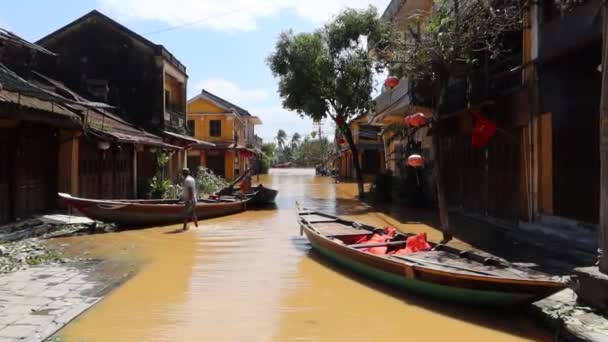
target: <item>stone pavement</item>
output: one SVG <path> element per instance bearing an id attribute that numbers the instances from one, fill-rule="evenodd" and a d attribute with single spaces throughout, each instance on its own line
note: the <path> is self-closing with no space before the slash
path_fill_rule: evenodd
<path id="1" fill-rule="evenodd" d="M 556 341 L 603 341 L 608 342 L 608 320 L 595 310 L 577 302 L 577 295 L 572 289 L 566 289 L 533 304 L 532 309 L 533 313 L 553 329 L 556 333 Z"/>
<path id="2" fill-rule="evenodd" d="M 76 267 L 76 263 L 66 263 L 37 266 L 11 273 L 0 275 L 0 342 L 33 341 L 43 341 L 100 300 L 104 287 L 94 280 L 82 266 Z"/>

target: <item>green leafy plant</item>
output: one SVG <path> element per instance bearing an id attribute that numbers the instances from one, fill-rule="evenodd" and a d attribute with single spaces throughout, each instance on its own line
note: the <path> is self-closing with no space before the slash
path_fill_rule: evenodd
<path id="1" fill-rule="evenodd" d="M 225 179 L 220 176 L 214 174 L 211 170 L 204 167 L 200 167 L 196 179 L 197 189 L 200 198 L 216 192 L 228 186 L 229 184 Z"/>
<path id="2" fill-rule="evenodd" d="M 149 184 L 150 188 L 151 197 L 154 198 L 162 199 L 174 197 L 171 192 L 174 186 L 171 181 L 167 179 L 166 174 L 166 167 L 171 158 L 173 154 L 172 152 L 158 151 L 156 154 L 157 174 L 151 179 Z"/>

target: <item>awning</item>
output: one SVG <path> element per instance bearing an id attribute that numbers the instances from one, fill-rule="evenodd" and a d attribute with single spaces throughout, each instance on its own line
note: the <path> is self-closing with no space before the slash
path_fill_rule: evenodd
<path id="1" fill-rule="evenodd" d="M 212 146 L 198 146 L 199 149 L 214 149 L 235 150 L 246 150 L 251 152 L 256 153 L 256 149 L 249 148 L 243 145 L 237 144 L 230 142 L 217 142 Z"/>
<path id="2" fill-rule="evenodd" d="M 117 132 L 113 131 L 111 132 L 93 128 L 90 130 L 100 135 L 121 143 L 135 144 L 139 145 L 159 147 L 169 149 L 180 150 L 181 147 L 172 145 L 167 143 L 163 142 L 162 138 L 152 135 L 148 133 L 144 135 L 135 135 Z"/>
<path id="3" fill-rule="evenodd" d="M 215 144 L 208 142 L 196 139 L 193 137 L 180 134 L 167 131 L 163 131 L 162 134 L 170 140 L 174 140 L 176 144 L 184 145 L 188 147 L 211 147 L 215 146 Z"/>

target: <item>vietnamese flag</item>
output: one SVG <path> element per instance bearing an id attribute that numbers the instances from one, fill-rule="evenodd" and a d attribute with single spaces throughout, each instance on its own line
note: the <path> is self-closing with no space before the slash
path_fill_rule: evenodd
<path id="1" fill-rule="evenodd" d="M 495 123 L 489 120 L 476 111 L 472 113 L 476 119 L 475 124 L 472 131 L 472 138 L 471 143 L 474 148 L 481 148 L 485 147 L 488 143 L 491 137 L 495 134 L 497 127 Z"/>

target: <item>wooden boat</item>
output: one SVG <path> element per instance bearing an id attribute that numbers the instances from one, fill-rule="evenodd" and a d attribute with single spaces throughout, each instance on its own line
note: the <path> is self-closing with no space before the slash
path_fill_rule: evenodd
<path id="1" fill-rule="evenodd" d="M 549 296 L 566 287 L 566 281 L 560 277 L 553 277 L 534 270 L 510 264 L 506 261 L 482 252 L 464 251 L 446 245 L 429 243 L 433 248 L 429 251 L 422 251 L 409 254 L 391 255 L 376 255 L 362 251 L 362 249 L 379 246 L 387 246 L 389 250 L 404 247 L 405 241 L 411 234 L 398 233 L 388 242 L 379 243 L 355 244 L 362 236 L 369 236 L 382 230 L 322 213 L 298 208 L 298 221 L 301 227 L 301 232 L 305 233 L 314 249 L 338 264 L 372 279 L 417 294 L 433 297 L 438 299 L 471 305 L 507 307 L 528 304 Z"/>
<path id="2" fill-rule="evenodd" d="M 228 190 L 224 191 L 218 193 L 218 195 L 226 197 L 236 197 L 234 198 L 243 197 L 249 200 L 248 205 L 252 206 L 259 205 L 265 205 L 274 204 L 276 198 L 278 194 L 278 191 L 270 188 L 265 187 L 261 184 L 256 187 L 253 187 L 250 192 L 244 193 L 246 194 L 241 193 L 239 187 L 234 187 Z"/>
<path id="3" fill-rule="evenodd" d="M 266 205 L 275 203 L 275 200 L 278 194 L 278 191 L 274 189 L 268 188 L 260 184 L 258 186 L 250 188 L 252 190 L 243 194 L 240 190 L 240 188 L 235 185 L 252 172 L 251 170 L 247 170 L 225 188 L 215 193 L 216 196 L 221 196 L 226 197 L 230 196 L 238 198 L 239 197 L 243 197 L 249 200 L 248 205 Z"/>
<path id="4" fill-rule="evenodd" d="M 67 204 L 73 207 L 91 219 L 107 222 L 113 222 L 119 225 L 126 226 L 154 226 L 179 223 L 184 221 L 184 204 L 176 200 L 99 200 L 78 198 L 64 193 L 59 193 L 59 197 Z M 198 219 L 203 219 L 228 215 L 240 212 L 246 209 L 248 199 L 229 199 L 221 198 L 218 200 L 199 200 L 195 208 Z"/>

